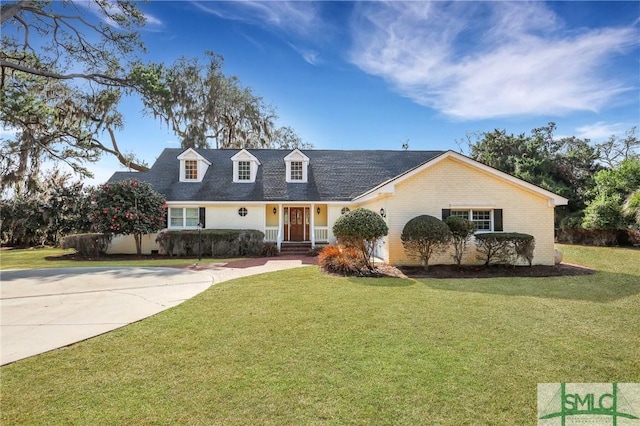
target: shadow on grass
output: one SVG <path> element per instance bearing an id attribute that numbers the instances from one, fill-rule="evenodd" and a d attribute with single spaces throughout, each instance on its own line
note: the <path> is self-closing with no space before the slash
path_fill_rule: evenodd
<path id="1" fill-rule="evenodd" d="M 537 278 L 516 278 L 512 277 L 489 279 L 416 279 L 422 283 L 433 289 L 450 291 L 491 294 L 509 296 L 524 296 L 559 299 L 575 300 L 605 303 L 640 294 L 640 276 L 628 274 L 605 272 L 598 272 L 592 275 Z"/>

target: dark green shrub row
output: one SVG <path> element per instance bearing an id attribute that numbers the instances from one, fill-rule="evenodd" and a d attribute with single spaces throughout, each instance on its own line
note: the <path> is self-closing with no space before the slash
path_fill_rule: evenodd
<path id="1" fill-rule="evenodd" d="M 105 254 L 111 242 L 112 238 L 112 234 L 92 233 L 88 233 L 84 234 L 76 234 L 67 236 L 62 239 L 61 245 L 63 249 L 67 249 L 71 248 L 75 249 L 80 256 L 87 257 L 98 257 L 101 255 Z"/>
<path id="2" fill-rule="evenodd" d="M 205 229 L 201 231 L 195 230 L 165 230 L 158 233 L 156 240 L 164 252 L 171 256 L 177 255 L 194 256 L 198 255 L 201 248 L 202 256 L 219 257 L 252 256 L 257 256 L 262 253 L 264 244 L 264 234 L 257 230 Z"/>
<path id="3" fill-rule="evenodd" d="M 505 264 L 514 265 L 518 259 L 526 260 L 530 266 L 532 265 L 534 248 L 535 248 L 535 240 L 532 235 L 520 233 L 482 233 L 475 236 L 477 249 L 481 254 L 478 258 L 484 261 L 484 265 L 497 264 Z"/>
<path id="4" fill-rule="evenodd" d="M 631 228 L 627 229 L 612 230 L 592 229 L 586 229 L 579 227 L 567 227 L 556 230 L 556 239 L 558 243 L 591 245 L 594 246 L 632 246 L 640 243 L 640 230 Z"/>

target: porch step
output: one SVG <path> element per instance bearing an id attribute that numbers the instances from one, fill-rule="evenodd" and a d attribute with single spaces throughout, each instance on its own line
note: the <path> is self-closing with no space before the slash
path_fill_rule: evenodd
<path id="1" fill-rule="evenodd" d="M 280 252 L 281 254 L 290 255 L 306 255 L 311 249 L 311 242 L 282 242 Z"/>

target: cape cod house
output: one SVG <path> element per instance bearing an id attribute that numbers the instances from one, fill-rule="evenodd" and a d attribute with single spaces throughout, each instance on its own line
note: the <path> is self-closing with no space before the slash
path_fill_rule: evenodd
<path id="1" fill-rule="evenodd" d="M 196 229 L 199 225 L 213 229 L 255 229 L 264 232 L 265 240 L 277 243 L 279 248 L 301 241 L 311 247 L 323 243 L 335 243 L 332 226 L 340 215 L 359 207 L 368 208 L 380 214 L 389 226 L 389 233 L 376 250 L 376 255 L 391 264 L 413 264 L 405 254 L 400 237 L 404 225 L 415 216 L 426 214 L 441 218 L 451 215 L 459 215 L 474 221 L 478 232 L 520 232 L 534 235 L 536 243 L 534 263 L 552 265 L 554 261 L 554 206 L 567 204 L 567 199 L 452 151 L 318 150 L 297 150 L 248 149 L 224 150 L 165 149 L 148 172 L 115 172 L 109 182 L 133 178 L 151 183 L 168 201 L 168 229 Z M 131 237 L 114 238 L 110 251 L 120 253 L 136 253 Z M 143 251 L 147 253 L 159 249 L 155 242 L 155 235 L 147 235 L 143 242 Z M 467 256 L 468 263 L 477 262 L 472 246 Z M 451 263 L 451 256 L 443 256 L 433 262 Z"/>

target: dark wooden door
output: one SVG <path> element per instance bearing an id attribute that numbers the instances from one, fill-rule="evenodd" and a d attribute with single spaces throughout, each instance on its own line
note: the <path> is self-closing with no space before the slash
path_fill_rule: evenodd
<path id="1" fill-rule="evenodd" d="M 290 216 L 289 220 L 290 232 L 290 241 L 304 241 L 304 227 L 305 223 L 304 218 L 304 208 L 290 208 L 289 211 Z"/>

